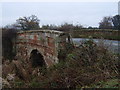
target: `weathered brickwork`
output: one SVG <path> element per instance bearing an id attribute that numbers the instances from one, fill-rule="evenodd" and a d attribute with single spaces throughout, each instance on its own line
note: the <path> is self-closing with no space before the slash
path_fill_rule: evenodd
<path id="1" fill-rule="evenodd" d="M 65 44 L 68 40 L 67 41 L 68 35 L 68 34 L 63 33 L 63 32 L 51 30 L 39 30 L 35 31 L 37 30 L 32 31 L 30 30 L 31 31 L 26 31 L 17 33 L 17 37 L 14 44 L 17 56 L 16 54 L 16 56 L 24 59 L 25 58 L 29 58 L 30 56 L 30 52 L 31 54 L 32 50 L 36 49 L 43 55 L 45 62 L 47 64 L 48 68 L 49 66 L 59 62 L 58 57 L 58 50 L 62 48 L 59 47 L 64 47 L 64 42 Z"/>

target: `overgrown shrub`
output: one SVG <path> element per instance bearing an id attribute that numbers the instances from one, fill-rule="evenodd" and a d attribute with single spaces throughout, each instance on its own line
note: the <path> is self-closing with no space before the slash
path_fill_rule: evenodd
<path id="1" fill-rule="evenodd" d="M 59 61 L 65 61 L 65 59 L 67 55 L 67 54 L 71 53 L 74 48 L 74 45 L 69 43 L 65 43 L 64 47 L 65 45 L 65 47 L 60 49 L 58 52 L 58 57 Z"/>
<path id="2" fill-rule="evenodd" d="M 75 88 L 79 86 L 80 87 L 88 86 L 92 83 L 94 83 L 98 82 L 102 80 L 107 80 L 108 78 L 112 78 L 113 76 L 117 78 L 118 74 L 118 68 L 117 70 L 118 65 L 117 62 L 118 62 L 117 56 L 115 56 L 105 48 L 98 45 L 91 40 L 87 40 L 89 41 L 82 42 L 80 46 L 73 50 L 71 51 L 73 52 L 68 53 L 64 62 L 61 62 L 52 67 L 48 69 L 46 76 L 47 79 L 43 80 L 47 82 L 46 85 L 46 87 L 59 88 Z"/>
<path id="3" fill-rule="evenodd" d="M 66 54 L 66 58 L 57 64 L 46 69 L 45 69 L 41 67 L 39 68 L 38 66 L 38 69 L 40 69 L 36 75 L 30 74 L 32 78 L 31 77 L 31 81 L 27 82 L 27 87 L 38 88 L 80 88 L 87 87 L 102 81 L 106 81 L 108 79 L 113 79 L 113 77 L 117 79 L 118 73 L 118 57 L 112 53 L 107 50 L 108 49 L 104 47 L 96 44 L 93 40 L 89 40 L 81 43 L 80 46 L 77 47 L 72 49 L 68 49 L 71 51 L 67 51 Z M 34 72 L 34 69 L 33 70 Z M 20 85 L 21 87 L 21 84 Z"/>
<path id="4" fill-rule="evenodd" d="M 12 60 L 15 54 L 14 52 L 13 54 L 13 39 L 15 39 L 17 31 L 14 29 L 2 29 L 2 56 L 7 59 Z"/>

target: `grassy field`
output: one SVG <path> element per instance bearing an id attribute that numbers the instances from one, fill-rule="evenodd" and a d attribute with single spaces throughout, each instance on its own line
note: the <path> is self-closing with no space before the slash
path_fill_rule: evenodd
<path id="1" fill-rule="evenodd" d="M 73 38 L 89 38 L 91 36 L 94 38 L 102 38 L 112 40 L 119 40 L 120 42 L 120 34 L 119 36 L 120 31 L 116 30 L 107 30 L 93 29 L 83 29 L 79 30 L 72 30 L 68 32 L 72 35 Z"/>

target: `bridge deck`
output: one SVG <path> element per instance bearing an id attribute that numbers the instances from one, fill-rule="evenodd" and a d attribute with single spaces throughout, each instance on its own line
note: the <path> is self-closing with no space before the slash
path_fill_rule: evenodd
<path id="1" fill-rule="evenodd" d="M 37 33 L 35 32 L 39 33 L 37 32 L 49 33 L 59 34 L 63 34 L 65 32 L 60 31 L 50 30 L 30 30 L 28 31 L 22 31 L 18 32 L 18 34 L 21 33 Z"/>

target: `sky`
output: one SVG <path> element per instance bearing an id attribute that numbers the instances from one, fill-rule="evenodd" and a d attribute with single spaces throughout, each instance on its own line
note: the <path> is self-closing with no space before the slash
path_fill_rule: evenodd
<path id="1" fill-rule="evenodd" d="M 90 26 L 97 27 L 99 26 L 99 22 L 101 21 L 104 16 L 113 16 L 118 14 L 118 2 L 2 2 L 2 6 L 1 4 L 0 7 L 2 7 L 2 26 L 8 25 L 16 22 L 16 20 L 20 17 L 26 16 L 35 15 L 40 19 L 40 26 L 43 25 L 51 24 L 60 25 L 65 23 L 66 22 L 72 24 L 80 24 L 86 27 Z"/>

